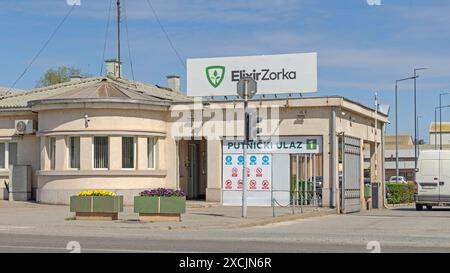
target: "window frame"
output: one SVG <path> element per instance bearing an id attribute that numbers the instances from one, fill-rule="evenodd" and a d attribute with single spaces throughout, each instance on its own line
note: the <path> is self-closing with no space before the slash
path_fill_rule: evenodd
<path id="1" fill-rule="evenodd" d="M 92 169 L 95 170 L 109 170 L 111 162 L 110 161 L 110 136 L 106 135 L 95 135 L 97 136 L 92 136 Z M 107 144 L 108 161 L 107 168 L 96 168 L 95 165 L 95 141 L 94 141 L 96 137 L 106 137 L 108 141 L 107 142 L 108 146 Z"/>
<path id="2" fill-rule="evenodd" d="M 8 160 L 8 166 L 6 166 L 6 169 L 9 169 L 9 167 L 11 164 L 11 151 L 10 146 L 11 144 L 15 144 L 16 146 L 16 164 L 18 160 L 18 142 L 14 141 L 8 141 L 7 144 L 7 149 L 5 149 L 5 153 L 7 150 Z M 6 157 L 6 152 L 5 154 L 5 159 Z"/>
<path id="3" fill-rule="evenodd" d="M 3 141 L 1 142 L 0 143 L 0 144 L 4 144 L 4 151 L 3 156 L 4 158 L 3 162 L 4 160 L 4 166 L 0 166 L 0 170 L 9 170 L 9 162 L 8 164 L 9 159 L 9 155 L 8 142 Z M 8 160 L 7 158 L 8 156 Z"/>
<path id="4" fill-rule="evenodd" d="M 67 151 L 67 169 L 70 170 L 80 170 L 81 166 L 81 137 L 79 136 L 67 136 L 66 142 L 67 146 L 66 145 Z M 79 140 L 79 144 L 78 159 L 79 167 L 77 168 L 73 168 L 71 165 L 71 152 L 70 154 L 71 148 L 71 138 L 78 138 Z"/>
<path id="5" fill-rule="evenodd" d="M 129 136 L 125 135 L 121 137 L 121 169 L 124 170 L 136 170 L 137 162 L 137 137 L 135 136 Z M 123 153 L 123 138 L 132 138 L 133 140 L 133 167 L 129 168 L 127 168 L 123 167 L 124 162 Z"/>
<path id="6" fill-rule="evenodd" d="M 49 137 L 48 140 L 48 151 L 49 167 L 50 170 L 53 171 L 56 169 L 56 137 Z M 54 140 L 54 142 L 52 145 L 52 140 Z"/>
<path id="7" fill-rule="evenodd" d="M 149 136 L 148 138 L 147 136 L 147 149 L 146 153 L 147 161 L 147 169 L 152 170 L 156 170 L 156 157 L 157 137 L 153 136 Z M 149 156 L 149 140 L 152 139 L 153 139 L 153 167 L 150 167 Z"/>

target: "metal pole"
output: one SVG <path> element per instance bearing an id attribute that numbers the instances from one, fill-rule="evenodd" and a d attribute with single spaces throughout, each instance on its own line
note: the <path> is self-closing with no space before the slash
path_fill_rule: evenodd
<path id="1" fill-rule="evenodd" d="M 433 130 L 434 128 L 435 140 L 435 150 L 437 150 L 437 131 L 436 126 L 437 128 L 436 124 L 437 126 L 437 108 L 435 108 L 435 115 L 434 126 Z"/>
<path id="2" fill-rule="evenodd" d="M 337 171 L 337 165 L 338 163 L 336 159 L 338 158 L 338 148 L 336 132 L 336 107 L 332 107 L 331 113 L 330 130 L 330 147 L 331 153 L 330 158 L 331 172 L 328 186 L 330 190 L 329 195 L 330 199 L 330 203 L 329 207 L 334 208 L 336 207 L 336 190 L 338 178 Z M 325 183 L 325 181 L 322 182 Z"/>
<path id="3" fill-rule="evenodd" d="M 118 35 L 117 40 L 118 46 L 117 50 L 118 49 L 117 55 L 118 53 L 118 64 L 119 62 L 118 69 L 118 74 L 120 79 L 121 77 L 121 55 L 120 32 L 120 0 L 117 0 L 117 31 Z"/>
<path id="4" fill-rule="evenodd" d="M 417 119 L 417 77 L 417 69 L 414 69 L 414 117 L 416 121 Z M 418 153 L 417 140 L 417 124 L 415 121 L 414 132 L 414 144 L 415 162 L 415 169 L 417 169 Z"/>
<path id="5" fill-rule="evenodd" d="M 440 140 L 439 146 L 439 150 L 442 150 L 442 105 L 441 103 L 442 99 L 442 95 L 444 94 L 440 94 L 439 99 L 439 113 L 440 117 L 439 124 L 439 142 Z"/>
<path id="6" fill-rule="evenodd" d="M 294 204 L 297 205 L 299 205 L 299 203 L 300 197 L 299 199 L 300 193 L 300 187 L 301 171 L 301 167 L 300 169 L 301 164 L 301 160 L 299 155 L 296 155 L 296 182 L 295 199 Z"/>
<path id="7" fill-rule="evenodd" d="M 396 82 L 395 89 L 395 120 L 396 144 L 396 183 L 398 183 L 399 173 L 399 167 L 398 148 L 398 82 Z"/>
<path id="8" fill-rule="evenodd" d="M 313 171 L 312 164 L 313 166 L 312 158 L 312 154 L 309 154 L 309 181 L 310 179 L 311 183 L 314 183 L 313 175 Z M 312 200 L 310 200 L 310 204 L 313 203 L 314 203 L 314 192 L 313 192 L 312 196 L 311 194 Z M 316 184 L 313 184 L 312 189 L 314 191 L 315 185 Z M 308 187 L 308 192 L 309 190 L 309 185 Z M 309 193 L 308 196 L 310 196 Z"/>
<path id="9" fill-rule="evenodd" d="M 243 172 L 242 199 L 242 217 L 245 218 L 247 217 L 247 157 L 248 133 L 248 115 L 247 111 L 248 103 L 248 82 L 245 83 L 244 94 L 244 131 L 243 152 Z"/>
<path id="10" fill-rule="evenodd" d="M 316 177 L 317 173 L 316 166 L 316 154 L 314 154 L 313 159 L 313 189 L 313 193 L 314 205 L 317 206 L 318 206 L 317 197 L 317 195 L 316 190 L 317 192 L 316 185 Z M 323 181 L 321 182 L 323 183 Z M 321 185 L 323 186 L 323 184 Z"/>

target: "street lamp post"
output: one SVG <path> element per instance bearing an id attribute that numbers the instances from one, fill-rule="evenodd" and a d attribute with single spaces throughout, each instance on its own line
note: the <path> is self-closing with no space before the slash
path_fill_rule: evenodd
<path id="1" fill-rule="evenodd" d="M 426 68 L 415 68 L 414 71 L 414 113 L 415 121 L 419 120 L 418 119 L 417 112 L 417 71 L 424 70 L 428 69 Z M 417 122 L 415 122 L 414 137 L 415 158 L 415 169 L 417 169 L 418 155 L 418 143 L 417 145 L 418 137 L 418 126 Z"/>
<path id="2" fill-rule="evenodd" d="M 419 119 L 423 117 L 421 116 L 417 116 L 416 122 L 417 134 L 417 138 L 416 142 L 420 141 L 420 137 L 419 134 L 420 132 Z M 417 143 L 417 148 L 418 146 L 419 145 L 421 144 L 419 143 Z M 416 163 L 417 163 L 417 156 L 416 158 Z M 416 168 L 417 168 L 417 164 L 416 164 Z M 419 150 L 418 148 L 417 151 Z"/>
<path id="3" fill-rule="evenodd" d="M 398 83 L 404 81 L 408 80 L 412 80 L 418 78 L 418 76 L 414 76 L 412 77 L 405 78 L 398 80 L 396 80 L 395 85 L 395 109 L 396 107 L 395 114 L 395 119 L 396 143 L 396 181 L 398 184 L 399 171 L 399 167 L 398 148 Z"/>
<path id="4" fill-rule="evenodd" d="M 439 139 L 440 143 L 439 146 L 441 151 L 442 149 L 442 96 L 449 95 L 450 95 L 449 91 L 444 93 L 441 93 L 439 96 L 439 108 L 440 106 L 439 113 L 440 117 L 439 122 Z"/>

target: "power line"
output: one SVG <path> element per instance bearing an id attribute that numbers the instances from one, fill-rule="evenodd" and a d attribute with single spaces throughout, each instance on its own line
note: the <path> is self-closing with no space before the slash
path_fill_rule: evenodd
<path id="1" fill-rule="evenodd" d="M 103 73 L 103 70 L 105 58 L 105 56 L 107 44 L 108 35 L 110 22 L 111 15 L 112 5 L 113 0 L 110 0 L 109 8 L 108 13 L 108 18 L 105 33 L 104 44 L 102 56 L 101 64 L 100 77 Z"/>
<path id="2" fill-rule="evenodd" d="M 13 89 L 20 80 L 26 73 L 40 55 L 45 49 L 56 34 L 61 27 L 72 12 L 75 9 L 76 5 L 72 5 L 72 6 L 68 12 L 62 20 L 57 26 L 50 36 L 38 52 L 32 59 L 28 65 L 25 69 L 15 81 L 5 94 L 8 94 Z"/>
<path id="3" fill-rule="evenodd" d="M 126 3 L 125 5 L 126 1 L 124 1 L 124 19 L 126 31 L 127 44 L 128 50 L 129 59 L 130 63 L 131 71 L 133 82 L 134 83 L 135 83 L 135 79 L 134 74 L 133 64 L 131 50 L 129 36 L 128 23 Z"/>
<path id="4" fill-rule="evenodd" d="M 186 65 L 185 63 L 176 49 L 173 43 L 165 29 L 162 24 L 150 0 L 146 0 L 146 1 L 151 9 L 156 20 L 163 33 L 164 33 L 171 47 L 178 59 L 182 65 L 183 69 L 186 69 Z"/>

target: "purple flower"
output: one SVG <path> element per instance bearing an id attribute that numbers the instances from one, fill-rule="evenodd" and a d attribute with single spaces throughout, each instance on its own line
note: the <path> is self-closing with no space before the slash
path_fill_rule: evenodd
<path id="1" fill-rule="evenodd" d="M 163 196 L 168 197 L 173 196 L 182 197 L 187 196 L 187 194 L 179 189 L 173 190 L 175 189 L 165 188 L 156 188 L 158 189 L 154 189 L 146 190 L 140 193 L 140 196 L 147 196 L 151 197 L 156 196 Z"/>

